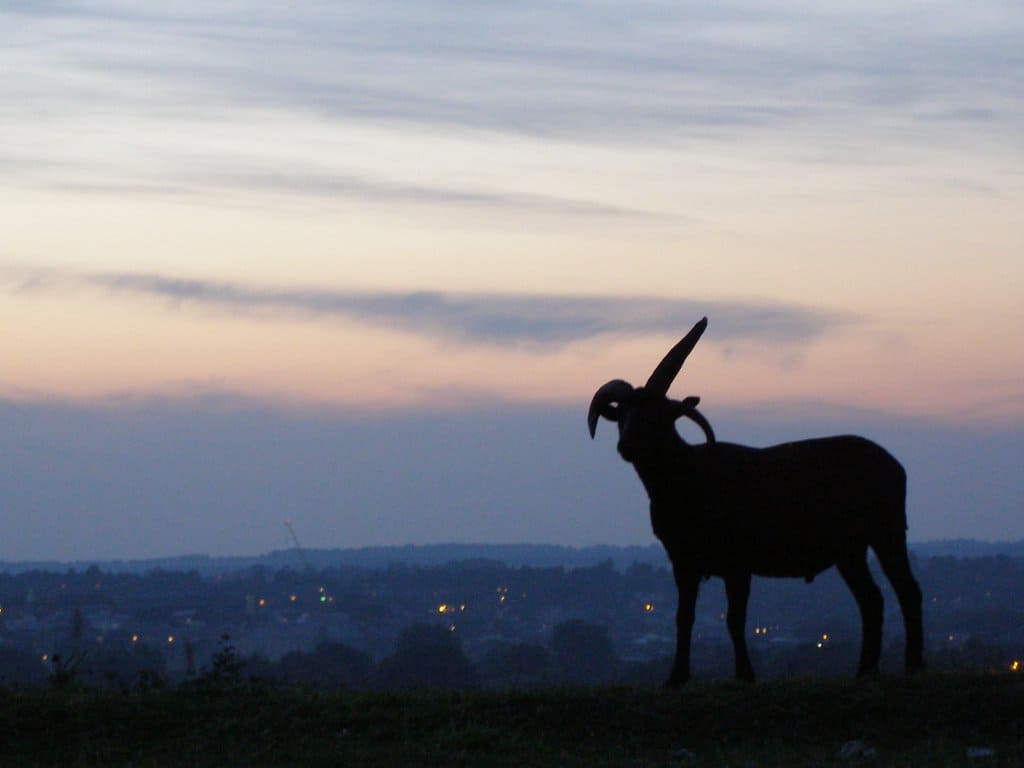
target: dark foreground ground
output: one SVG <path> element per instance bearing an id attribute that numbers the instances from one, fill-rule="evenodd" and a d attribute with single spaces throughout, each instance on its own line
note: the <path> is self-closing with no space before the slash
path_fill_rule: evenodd
<path id="1" fill-rule="evenodd" d="M 508 692 L 327 694 L 249 686 L 159 691 L 123 694 L 69 690 L 0 691 L 0 766 L 224 766 L 249 765 L 354 766 L 825 766 L 842 765 L 961 766 L 1024 766 L 1024 674 L 995 675 L 924 675 L 910 679 L 778 682 L 751 686 L 728 683 L 699 683 L 679 692 L 618 688 L 590 688 Z"/>

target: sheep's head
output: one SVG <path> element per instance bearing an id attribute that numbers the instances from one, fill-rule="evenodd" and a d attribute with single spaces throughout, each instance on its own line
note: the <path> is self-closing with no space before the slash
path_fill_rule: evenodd
<path id="1" fill-rule="evenodd" d="M 662 446 L 678 437 L 674 427 L 675 421 L 684 415 L 701 427 L 709 443 L 716 442 L 713 429 L 707 420 L 696 408 L 700 398 L 691 396 L 680 401 L 669 398 L 666 392 L 707 326 L 707 319 L 703 318 L 686 336 L 672 348 L 656 368 L 643 387 L 634 387 L 626 381 L 618 379 L 610 381 L 598 389 L 592 400 L 588 415 L 588 425 L 592 439 L 600 416 L 617 423 L 619 433 L 618 450 L 624 459 L 632 462 L 643 456 L 660 450 Z"/>

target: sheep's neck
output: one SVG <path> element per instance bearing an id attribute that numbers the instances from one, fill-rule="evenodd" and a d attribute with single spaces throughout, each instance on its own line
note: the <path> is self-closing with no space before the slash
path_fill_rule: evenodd
<path id="1" fill-rule="evenodd" d="M 649 497 L 652 501 L 665 493 L 674 494 L 673 487 L 677 485 L 685 473 L 684 469 L 691 463 L 692 448 L 674 433 L 672 439 L 668 440 L 655 451 L 639 458 L 632 463 Z"/>

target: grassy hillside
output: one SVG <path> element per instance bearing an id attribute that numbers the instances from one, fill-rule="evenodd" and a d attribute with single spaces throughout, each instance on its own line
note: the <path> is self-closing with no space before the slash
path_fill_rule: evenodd
<path id="1" fill-rule="evenodd" d="M 501 692 L 329 694 L 246 686 L 238 689 L 174 690 L 132 694 L 45 690 L 0 692 L 0 761 L 3 765 L 132 766 L 214 766 L 237 765 L 368 766 L 428 765 L 449 766 L 713 766 L 938 765 L 1007 766 L 1024 764 L 1024 676 L 1007 674 L 959 676 L 925 675 L 918 678 L 859 681 L 811 681 L 759 684 L 697 684 L 679 693 L 622 688 Z M 844 743 L 859 739 L 874 755 L 839 756 Z M 971 756 L 970 748 L 992 749 L 993 755 Z"/>

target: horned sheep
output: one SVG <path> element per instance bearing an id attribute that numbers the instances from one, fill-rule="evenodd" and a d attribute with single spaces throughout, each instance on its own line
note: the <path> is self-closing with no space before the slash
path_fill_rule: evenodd
<path id="1" fill-rule="evenodd" d="M 649 497 L 652 529 L 667 551 L 678 593 L 676 654 L 666 687 L 680 687 L 690 677 L 690 645 L 696 599 L 701 579 L 716 576 L 724 580 L 728 604 L 726 623 L 734 647 L 736 679 L 754 681 L 744 633 L 751 576 L 812 578 L 835 565 L 857 602 L 863 622 L 858 676 L 877 672 L 881 650 L 883 599 L 866 563 L 870 546 L 897 594 L 905 626 L 905 665 L 908 671 L 923 667 L 921 593 L 910 567 L 906 543 L 905 470 L 884 448 L 862 437 L 847 435 L 804 440 L 759 448 L 717 441 L 710 423 L 697 409 L 699 398 L 670 399 L 667 391 L 708 324 L 705 317 L 666 355 L 642 388 L 617 379 L 604 384 L 594 395 L 588 414 L 589 433 L 594 437 L 599 416 L 618 424 L 618 453 L 634 467 Z M 694 421 L 707 436 L 704 444 L 687 444 L 675 429 L 675 421 L 682 416 Z"/>

